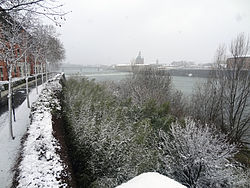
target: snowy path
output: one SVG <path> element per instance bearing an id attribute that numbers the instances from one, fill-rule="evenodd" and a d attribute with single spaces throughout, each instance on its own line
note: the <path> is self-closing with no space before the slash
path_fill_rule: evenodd
<path id="1" fill-rule="evenodd" d="M 41 93 L 37 101 L 32 105 L 31 118 L 31 123 L 29 127 L 28 134 L 23 146 L 22 153 L 22 159 L 18 167 L 19 172 L 18 179 L 17 187 L 19 188 L 28 187 L 32 188 L 37 187 L 69 187 L 66 179 L 72 179 L 67 172 L 68 166 L 64 162 L 60 155 L 61 151 L 61 146 L 59 142 L 53 134 L 52 111 L 55 113 L 60 112 L 61 108 L 59 100 L 57 96 L 61 91 L 62 87 L 59 82 L 62 77 L 62 74 L 58 74 L 46 84 L 45 89 Z"/>
<path id="2" fill-rule="evenodd" d="M 16 122 L 13 122 L 13 130 L 15 138 L 16 139 L 12 140 L 9 133 L 8 118 L 8 112 L 3 113 L 0 117 L 0 188 L 7 188 L 11 186 L 13 175 L 12 169 L 15 164 L 17 158 L 19 153 L 21 139 L 26 132 L 30 122 L 29 116 L 30 114 L 30 110 L 31 109 L 27 108 L 27 104 L 26 99 L 16 110 Z M 36 89 L 35 88 L 31 90 L 30 95 L 30 103 L 34 102 L 39 97 L 36 93 Z M 39 94 L 43 86 L 38 86 Z"/>

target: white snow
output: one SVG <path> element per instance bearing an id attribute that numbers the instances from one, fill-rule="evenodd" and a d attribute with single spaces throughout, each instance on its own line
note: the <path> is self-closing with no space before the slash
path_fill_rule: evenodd
<path id="1" fill-rule="evenodd" d="M 66 167 L 62 162 L 58 153 L 57 154 L 57 150 L 60 149 L 60 145 L 56 139 L 53 135 L 51 106 L 60 109 L 59 101 L 52 96 L 55 89 L 60 89 L 62 85 L 58 84 L 59 80 L 58 79 L 54 81 L 47 83 L 38 100 L 31 107 L 35 109 L 32 113 L 31 122 L 28 132 L 28 136 L 24 144 L 23 152 L 22 154 L 23 158 L 19 166 L 20 173 L 18 179 L 19 183 L 18 187 L 31 187 L 29 188 L 38 187 L 67 187 L 67 184 L 62 182 L 63 171 Z M 60 74 L 59 76 L 56 78 L 60 78 Z"/>
<path id="2" fill-rule="evenodd" d="M 115 188 L 186 188 L 185 186 L 177 182 L 172 179 L 168 178 L 168 177 L 155 172 L 147 172 L 149 173 L 144 173 L 130 180 L 129 181 L 118 186 Z"/>
<path id="3" fill-rule="evenodd" d="M 27 91 L 17 91 L 20 93 L 25 93 Z"/>
<path id="4" fill-rule="evenodd" d="M 6 188 L 11 186 L 13 175 L 12 169 L 14 166 L 19 153 L 21 139 L 26 132 L 29 125 L 30 120 L 29 117 L 30 113 L 30 109 L 28 108 L 27 107 L 27 102 L 26 100 L 17 108 L 16 109 L 16 122 L 13 122 L 13 130 L 15 138 L 13 141 L 11 138 L 9 132 L 8 116 L 8 112 L 3 113 L 0 117 L 0 187 Z M 39 97 L 36 93 L 36 89 L 32 89 L 30 93 L 30 101 L 31 103 L 35 101 Z M 42 86 L 39 86 L 39 93 L 40 91 Z"/>
<path id="5" fill-rule="evenodd" d="M 44 144 L 48 145 L 49 148 L 54 143 L 54 148 L 50 150 L 46 153 L 45 157 L 42 157 L 40 163 L 36 163 L 33 165 L 34 154 L 34 151 L 25 150 L 27 152 L 23 162 L 25 170 L 23 175 L 28 177 L 21 182 L 23 183 L 27 182 L 27 178 L 35 177 L 30 175 L 34 172 L 36 172 L 38 176 L 35 178 L 39 177 L 39 173 L 50 168 L 55 169 L 53 174 L 45 174 L 43 178 L 39 181 L 47 181 L 46 185 L 49 187 L 54 187 L 55 183 L 58 185 L 59 181 L 50 181 L 49 177 L 53 176 L 54 180 L 58 177 L 58 173 L 62 168 L 61 164 L 57 165 L 60 161 L 55 155 L 55 150 L 57 147 L 51 132 L 51 114 L 46 111 L 40 114 L 39 112 L 35 114 L 32 122 L 32 126 L 29 126 L 30 122 L 30 110 L 27 106 L 27 101 L 25 100 L 16 110 L 16 122 L 13 121 L 13 130 L 15 138 L 14 140 L 10 137 L 8 120 L 8 112 L 3 113 L 0 117 L 0 188 L 7 188 L 11 186 L 14 174 L 13 169 L 17 159 L 19 157 L 21 144 L 21 139 L 27 131 L 29 127 L 29 134 L 36 136 L 39 134 L 37 131 L 41 132 L 41 137 L 44 136 L 49 140 L 37 141 L 33 139 L 35 138 L 28 136 L 29 142 L 25 142 L 25 146 L 27 146 L 30 148 L 37 149 Z M 35 102 L 38 98 L 35 88 L 31 90 L 29 97 L 31 103 Z M 44 86 L 43 87 L 42 85 L 38 87 L 39 94 Z M 33 133 L 32 129 L 38 129 Z M 36 141 L 36 145 L 33 145 L 33 141 Z M 46 161 L 46 165 L 43 164 L 42 161 Z M 37 180 L 35 179 L 31 181 L 37 182 Z M 44 121 L 38 124 L 40 120 Z M 26 185 L 21 187 L 27 187 Z"/>
<path id="6" fill-rule="evenodd" d="M 25 77 L 15 77 L 13 78 L 12 79 L 12 83 L 16 82 L 17 81 L 25 79 Z M 0 81 L 0 86 L 2 84 L 6 84 L 10 82 L 6 81 Z"/>

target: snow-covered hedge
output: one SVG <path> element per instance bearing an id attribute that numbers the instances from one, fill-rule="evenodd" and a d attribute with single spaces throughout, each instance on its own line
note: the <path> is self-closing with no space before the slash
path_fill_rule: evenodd
<path id="1" fill-rule="evenodd" d="M 157 152 L 155 147 L 154 136 L 150 122 L 146 120 L 138 122 L 134 121 L 132 109 L 118 101 L 111 95 L 100 85 L 86 79 L 78 80 L 69 79 L 64 89 L 65 105 L 64 111 L 67 117 L 69 141 L 70 145 L 70 153 L 73 159 L 73 165 L 79 186 L 88 187 L 88 186 L 99 187 L 113 187 L 122 183 L 130 179 L 143 172 L 152 171 L 157 167 Z"/>
<path id="2" fill-rule="evenodd" d="M 171 124 L 168 117 L 168 105 L 156 105 L 151 100 L 145 101 L 145 105 L 135 105 L 128 100 L 123 101 L 107 89 L 102 85 L 86 79 L 71 79 L 66 82 L 63 90 L 64 98 L 64 110 L 69 148 L 78 185 L 84 187 L 114 187 L 144 172 L 159 172 L 172 178 L 188 187 L 195 187 L 199 188 L 208 187 L 229 187 L 244 186 L 246 175 L 241 167 L 234 161 L 234 156 L 237 151 L 237 146 L 227 143 L 227 137 L 209 125 L 204 124 L 200 124 L 189 119 L 185 121 L 175 121 Z"/>
<path id="3" fill-rule="evenodd" d="M 60 92 L 62 87 L 59 81 L 63 75 L 59 74 L 52 79 L 47 82 L 45 87 L 42 91 L 37 101 L 38 102 L 33 103 L 31 113 L 31 121 L 30 126 L 27 133 L 27 138 L 24 143 L 22 152 L 21 157 L 21 161 L 18 167 L 19 174 L 18 179 L 18 187 L 31 187 L 29 188 L 38 187 L 66 187 L 67 185 L 63 180 L 65 177 L 64 169 L 68 168 L 62 161 L 57 151 L 60 150 L 60 145 L 53 135 L 52 120 L 52 111 L 56 110 L 60 110 L 60 106 L 59 101 L 57 97 L 57 92 Z"/>

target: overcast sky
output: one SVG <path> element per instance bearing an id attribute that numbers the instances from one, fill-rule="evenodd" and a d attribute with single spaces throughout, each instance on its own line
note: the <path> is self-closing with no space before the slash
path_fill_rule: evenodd
<path id="1" fill-rule="evenodd" d="M 58 31 L 62 34 L 60 37 L 66 49 L 66 63 L 87 65 L 88 64 L 112 64 L 129 63 L 131 59 L 136 57 L 139 51 L 141 51 L 146 63 L 150 63 L 158 59 L 160 63 L 168 63 L 181 60 L 192 61 L 199 63 L 208 63 L 213 61 L 215 52 L 219 45 L 223 43 L 229 44 L 232 39 L 238 34 L 243 32 L 248 35 L 250 34 L 250 0 L 69 0 L 63 0 L 65 4 L 64 10 L 73 11 L 66 16 L 66 21 Z"/>

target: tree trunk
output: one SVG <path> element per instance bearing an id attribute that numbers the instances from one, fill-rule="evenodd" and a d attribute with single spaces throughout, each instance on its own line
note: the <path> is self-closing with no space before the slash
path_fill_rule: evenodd
<path id="1" fill-rule="evenodd" d="M 38 89 L 37 76 L 37 70 L 36 72 L 37 64 L 37 58 L 35 58 L 35 77 L 36 89 L 37 95 L 38 93 Z"/>
<path id="2" fill-rule="evenodd" d="M 9 85 L 8 83 L 9 87 L 8 100 L 9 116 L 9 129 L 11 138 L 14 139 L 12 124 L 12 74 L 11 76 L 12 70 L 12 65 L 10 65 L 9 70 Z"/>
<path id="3" fill-rule="evenodd" d="M 47 61 L 45 61 L 45 65 L 46 75 L 46 81 L 48 81 L 48 72 Z"/>
<path id="4" fill-rule="evenodd" d="M 41 72 L 42 84 L 44 84 L 44 80 L 43 69 L 43 64 L 41 64 Z"/>
<path id="5" fill-rule="evenodd" d="M 24 68 L 25 72 L 26 88 L 26 93 L 27 107 L 30 108 L 29 95 L 28 81 L 27 68 L 27 57 L 25 53 L 25 70 Z"/>

